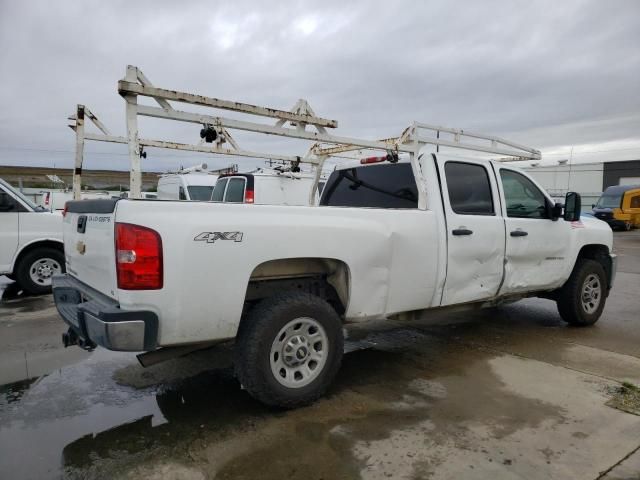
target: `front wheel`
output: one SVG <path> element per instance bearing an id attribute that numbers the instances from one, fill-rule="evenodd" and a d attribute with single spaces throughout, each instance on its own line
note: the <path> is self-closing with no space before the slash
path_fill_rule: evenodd
<path id="1" fill-rule="evenodd" d="M 18 284 L 27 292 L 33 294 L 42 294 L 51 292 L 52 275 L 64 273 L 64 265 L 65 267 L 64 255 L 61 250 L 49 247 L 37 248 L 26 254 L 19 262 L 15 271 L 15 278 Z"/>
<path id="2" fill-rule="evenodd" d="M 574 326 L 586 326 L 593 325 L 600 317 L 605 305 L 607 294 L 607 278 L 604 268 L 599 262 L 588 259 L 579 259 L 569 279 L 560 290 L 557 300 L 557 308 L 563 320 Z"/>
<path id="3" fill-rule="evenodd" d="M 343 338 L 341 321 L 334 309 L 324 300 L 312 294 L 297 292 L 277 295 L 262 301 L 254 307 L 243 321 L 239 330 L 234 354 L 236 375 L 243 386 L 254 398 L 268 405 L 291 408 L 311 403 L 324 393 L 334 378 L 340 366 L 343 353 Z"/>

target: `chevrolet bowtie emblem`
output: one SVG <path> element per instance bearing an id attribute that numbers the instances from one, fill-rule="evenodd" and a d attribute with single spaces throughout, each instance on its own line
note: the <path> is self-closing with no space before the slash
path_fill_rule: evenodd
<path id="1" fill-rule="evenodd" d="M 82 255 L 84 255 L 86 250 L 86 246 L 84 242 L 80 241 L 78 241 L 76 245 L 76 248 L 78 252 Z"/>

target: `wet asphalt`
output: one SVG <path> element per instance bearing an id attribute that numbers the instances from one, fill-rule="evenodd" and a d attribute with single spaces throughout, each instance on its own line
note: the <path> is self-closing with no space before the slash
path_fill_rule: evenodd
<path id="1" fill-rule="evenodd" d="M 439 317 L 436 322 L 405 324 L 386 322 L 350 327 L 343 367 L 327 396 L 312 406 L 292 411 L 266 408 L 249 397 L 232 375 L 229 344 L 143 369 L 133 355 L 98 349 L 90 353 L 75 348 L 63 349 L 60 336 L 65 329 L 49 296 L 26 297 L 8 279 L 0 278 L 3 297 L 0 306 L 0 478 L 231 478 L 540 478 L 640 478 L 626 475 L 640 474 L 640 417 L 608 406 L 614 387 L 624 380 L 640 385 L 640 231 L 615 233 L 615 249 L 621 258 L 616 283 L 600 322 L 590 329 L 569 328 L 561 321 L 551 301 L 530 299 L 498 308 Z"/>

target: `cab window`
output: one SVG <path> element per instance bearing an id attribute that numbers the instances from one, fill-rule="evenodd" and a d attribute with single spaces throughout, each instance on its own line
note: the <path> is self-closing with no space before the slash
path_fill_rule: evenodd
<path id="1" fill-rule="evenodd" d="M 347 207 L 361 207 L 391 209 L 414 209 L 418 207 L 418 194 L 417 187 L 410 163 L 397 163 L 395 164 L 384 164 L 337 170 L 332 173 L 322 191 L 320 205 L 324 206 Z"/>
<path id="2" fill-rule="evenodd" d="M 0 213 L 5 212 L 9 212 L 13 213 L 18 212 L 23 212 L 27 210 L 11 196 L 7 193 L 1 190 L 0 191 Z"/>
<path id="3" fill-rule="evenodd" d="M 451 207 L 455 213 L 465 215 L 495 215 L 490 182 L 486 169 L 480 165 L 461 162 L 447 162 L 445 165 L 445 172 L 449 198 Z"/>
<path id="4" fill-rule="evenodd" d="M 502 169 L 500 173 L 505 197 L 507 217 L 544 219 L 549 217 L 548 212 L 547 200 L 544 194 L 537 188 L 533 182 L 523 175 L 514 171 Z"/>

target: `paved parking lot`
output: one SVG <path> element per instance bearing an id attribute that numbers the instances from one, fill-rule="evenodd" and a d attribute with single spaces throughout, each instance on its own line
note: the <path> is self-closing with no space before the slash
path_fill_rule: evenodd
<path id="1" fill-rule="evenodd" d="M 62 321 L 58 319 L 50 296 L 23 297 L 7 282 L 0 318 L 0 478 L 224 478 L 309 478 L 387 478 L 640 479 L 640 415 L 612 407 L 622 382 L 640 385 L 640 231 L 615 233 L 615 248 L 621 259 L 616 283 L 599 324 L 587 329 L 570 328 L 561 322 L 551 301 L 533 299 L 472 314 L 449 315 L 436 325 L 385 323 L 350 329 L 348 349 L 339 377 L 326 398 L 309 407 L 289 412 L 264 408 L 243 392 L 231 374 L 228 348 L 205 351 L 143 370 L 133 355 L 114 353 L 99 349 L 91 353 L 61 347 Z"/>

